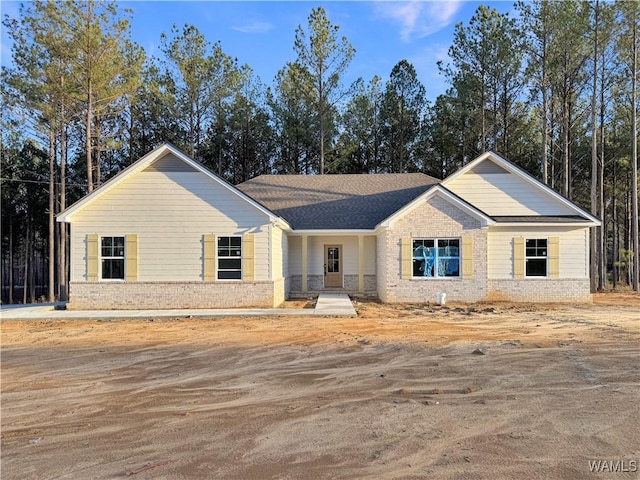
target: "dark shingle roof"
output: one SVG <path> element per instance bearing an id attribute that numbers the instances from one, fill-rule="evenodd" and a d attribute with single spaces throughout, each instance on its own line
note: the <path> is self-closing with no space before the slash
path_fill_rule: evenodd
<path id="1" fill-rule="evenodd" d="M 351 174 L 329 175 L 263 175 L 238 185 L 238 189 L 284 219 L 295 229 L 301 230 L 344 229 L 371 229 L 411 201 L 441 181 L 420 173 L 411 174 Z"/>

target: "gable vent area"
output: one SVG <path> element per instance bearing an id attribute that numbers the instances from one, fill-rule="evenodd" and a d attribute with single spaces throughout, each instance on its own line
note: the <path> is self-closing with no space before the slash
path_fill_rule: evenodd
<path id="1" fill-rule="evenodd" d="M 505 169 L 493 162 L 493 161 L 488 160 L 480 163 L 470 170 L 470 172 L 478 175 L 485 174 L 508 174 L 509 172 Z"/>
<path id="2" fill-rule="evenodd" d="M 165 173 L 174 172 L 196 172 L 197 170 L 174 155 L 169 153 L 156 160 L 142 171 L 147 172 L 161 172 Z"/>

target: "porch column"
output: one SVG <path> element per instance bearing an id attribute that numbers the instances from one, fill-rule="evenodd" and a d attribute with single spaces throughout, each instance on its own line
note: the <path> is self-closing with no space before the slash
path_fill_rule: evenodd
<path id="1" fill-rule="evenodd" d="M 358 293 L 364 293 L 364 235 L 358 235 Z"/>
<path id="2" fill-rule="evenodd" d="M 303 235 L 302 238 L 302 292 L 308 292 L 308 239 L 307 235 Z"/>

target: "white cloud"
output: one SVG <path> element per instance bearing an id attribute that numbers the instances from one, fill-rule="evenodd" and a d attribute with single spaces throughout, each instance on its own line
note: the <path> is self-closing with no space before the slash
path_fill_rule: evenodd
<path id="1" fill-rule="evenodd" d="M 414 1 L 405 2 L 375 2 L 375 11 L 379 16 L 388 18 L 400 25 L 400 36 L 403 41 L 408 43 L 414 38 L 422 38 L 437 32 L 451 23 L 462 5 L 462 0 L 438 1 Z"/>
<path id="2" fill-rule="evenodd" d="M 269 23 L 260 21 L 251 21 L 239 26 L 233 26 L 232 29 L 243 33 L 260 34 L 265 33 L 273 29 L 273 25 Z"/>

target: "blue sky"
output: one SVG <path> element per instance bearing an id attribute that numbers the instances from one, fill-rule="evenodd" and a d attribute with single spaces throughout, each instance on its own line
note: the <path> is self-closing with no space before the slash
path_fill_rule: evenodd
<path id="1" fill-rule="evenodd" d="M 224 52 L 238 59 L 239 64 L 248 64 L 266 85 L 271 85 L 276 74 L 287 62 L 295 60 L 293 48 L 295 29 L 301 24 L 306 30 L 308 17 L 312 8 L 323 6 L 331 23 L 340 27 L 339 33 L 347 37 L 356 50 L 355 56 L 345 75 L 347 84 L 361 76 L 367 82 L 376 74 L 386 80 L 395 64 L 404 58 L 413 64 L 430 100 L 446 90 L 446 80 L 439 74 L 436 64 L 438 60 L 447 61 L 447 53 L 452 41 L 455 23 L 467 24 L 480 4 L 490 5 L 502 13 L 513 11 L 513 1 L 482 2 L 453 0 L 443 1 L 327 1 L 323 2 L 299 1 L 136 1 L 118 1 L 121 7 L 134 10 L 132 22 L 132 39 L 144 47 L 148 55 L 160 56 L 160 35 L 164 32 L 170 35 L 172 24 L 180 26 L 187 24 L 196 26 L 210 42 L 220 41 Z M 2 0 L 0 4 L 2 15 L 18 16 L 19 2 Z M 10 63 L 10 45 L 3 27 L 1 48 L 2 66 Z"/>

